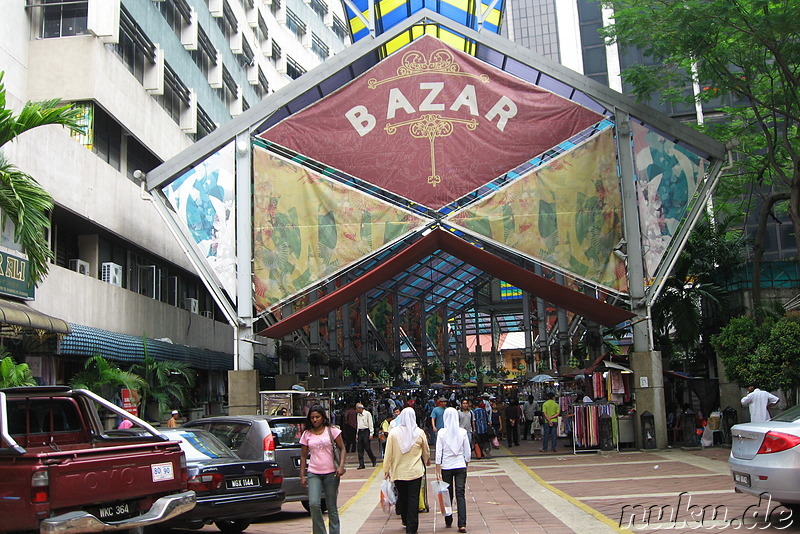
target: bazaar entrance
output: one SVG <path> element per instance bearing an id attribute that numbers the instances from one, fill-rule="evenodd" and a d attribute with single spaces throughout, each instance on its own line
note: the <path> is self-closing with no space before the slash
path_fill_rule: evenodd
<path id="1" fill-rule="evenodd" d="M 587 366 L 602 356 L 611 331 L 628 341 L 627 357 L 633 372 L 629 394 L 640 410 L 655 413 L 658 444 L 667 445 L 660 354 L 653 352 L 648 331 L 649 308 L 712 190 L 726 154 L 723 145 L 604 86 L 520 48 L 496 34 L 501 5 L 460 21 L 423 8 L 391 22 L 378 8 L 348 4 L 355 44 L 275 93 L 147 175 L 147 189 L 235 329 L 236 370 L 230 374 L 230 412 L 253 412 L 258 404 L 254 349 L 278 340 L 284 378 L 290 382 L 302 372 L 321 382 L 431 380 L 436 372 L 444 382 L 505 378 L 528 380 L 536 374 L 565 372 Z M 498 340 L 508 333 L 522 333 L 517 358 L 506 361 Z"/>

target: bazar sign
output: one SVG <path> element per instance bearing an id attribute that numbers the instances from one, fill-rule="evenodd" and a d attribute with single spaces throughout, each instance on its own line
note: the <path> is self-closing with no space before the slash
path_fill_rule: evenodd
<path id="1" fill-rule="evenodd" d="M 503 174 L 549 150 L 601 120 L 602 116 L 587 108 L 490 65 L 427 34 L 387 57 L 344 87 L 281 121 L 262 133 L 261 137 L 407 199 L 433 209 L 439 209 L 467 195 Z"/>
<path id="2" fill-rule="evenodd" d="M 26 299 L 34 299 L 35 286 L 29 283 L 29 260 L 0 251 L 0 294 Z"/>

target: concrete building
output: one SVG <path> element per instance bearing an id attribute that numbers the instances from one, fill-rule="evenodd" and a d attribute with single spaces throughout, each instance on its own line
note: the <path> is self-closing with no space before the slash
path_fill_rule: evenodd
<path id="1" fill-rule="evenodd" d="M 169 339 L 184 360 L 208 372 L 200 401 L 222 400 L 226 369 L 232 369 L 233 333 L 184 253 L 140 188 L 140 171 L 145 173 L 342 49 L 349 40 L 338 3 L 330 6 L 323 0 L 99 0 L 73 1 L 43 0 L 39 2 L 7 2 L 0 23 L 0 70 L 5 72 L 8 106 L 17 111 L 28 100 L 60 99 L 83 109 L 85 130 L 80 136 L 60 127 L 39 128 L 26 133 L 3 150 L 8 158 L 53 194 L 56 204 L 48 237 L 56 261 L 25 310 L 28 315 L 46 314 L 74 325 L 71 335 L 50 336 L 34 346 L 21 334 L 5 328 L 4 341 L 19 361 L 27 361 L 43 384 L 65 383 L 87 355 L 101 351 L 118 360 L 132 359 L 127 341 Z M 4 252 L 23 257 L 7 228 L 0 243 Z M 158 349 L 171 356 L 168 342 Z"/>

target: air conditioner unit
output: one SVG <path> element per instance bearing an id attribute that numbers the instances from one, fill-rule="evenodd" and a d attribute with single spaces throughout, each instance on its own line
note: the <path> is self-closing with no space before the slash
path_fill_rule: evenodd
<path id="1" fill-rule="evenodd" d="M 122 287 L 122 266 L 111 262 L 105 262 L 101 264 L 101 279 L 105 282 L 118 287 Z"/>
<path id="2" fill-rule="evenodd" d="M 69 268 L 72 270 L 81 274 L 89 276 L 90 274 L 90 263 L 79 259 L 70 259 L 69 262 Z"/>
<path id="3" fill-rule="evenodd" d="M 199 314 L 199 301 L 194 298 L 185 298 L 185 308 L 189 311 L 194 314 Z"/>

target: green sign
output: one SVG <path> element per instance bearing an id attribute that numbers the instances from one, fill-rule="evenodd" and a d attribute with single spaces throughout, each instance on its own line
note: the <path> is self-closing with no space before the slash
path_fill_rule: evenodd
<path id="1" fill-rule="evenodd" d="M 0 294 L 26 299 L 34 299 L 35 287 L 29 283 L 29 263 L 27 259 L 16 256 L 0 251 Z"/>

